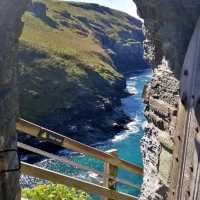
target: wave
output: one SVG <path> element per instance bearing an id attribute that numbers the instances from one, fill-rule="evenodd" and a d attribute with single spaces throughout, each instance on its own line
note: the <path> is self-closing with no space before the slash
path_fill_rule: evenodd
<path id="1" fill-rule="evenodd" d="M 136 95 L 137 93 L 138 95 L 138 92 L 136 88 L 132 86 L 129 87 L 128 85 L 126 91 L 130 94 Z"/>
<path id="2" fill-rule="evenodd" d="M 147 120 L 146 122 L 145 120 L 142 124 L 142 129 L 145 130 L 145 129 L 148 124 Z"/>
<path id="3" fill-rule="evenodd" d="M 145 75 L 144 78 L 148 80 L 150 80 L 152 78 L 152 74 L 147 74 L 149 75 Z"/>
<path id="4" fill-rule="evenodd" d="M 111 139 L 112 144 L 113 143 L 117 143 L 122 141 L 126 139 L 131 135 L 136 133 L 139 132 L 141 124 L 141 121 L 137 115 L 133 122 L 131 122 L 128 124 L 127 125 L 128 130 L 123 131 L 116 135 L 115 135 L 113 139 Z"/>
<path id="5" fill-rule="evenodd" d="M 130 82 L 127 82 L 126 91 L 130 94 L 134 94 L 134 95 L 138 93 L 137 89 L 135 85 L 135 81 L 134 83 L 132 79 Z"/>
<path id="6" fill-rule="evenodd" d="M 76 178 L 79 178 L 83 180 L 86 180 L 93 183 L 98 184 L 103 184 L 103 178 L 99 175 L 94 172 L 90 171 L 88 172 L 84 172 L 77 175 Z"/>

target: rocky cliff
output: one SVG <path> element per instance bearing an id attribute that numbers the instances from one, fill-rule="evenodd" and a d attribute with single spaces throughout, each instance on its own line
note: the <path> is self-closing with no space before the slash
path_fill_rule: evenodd
<path id="1" fill-rule="evenodd" d="M 175 72 L 177 76 L 179 75 L 184 59 L 185 54 L 195 26 L 199 16 L 200 5 L 198 0 L 191 0 L 193 1 L 185 0 L 176 0 L 172 1 L 168 0 L 164 1 L 158 0 L 135 0 L 136 5 L 137 3 L 139 13 L 144 20 L 145 30 L 145 38 L 146 36 L 145 45 L 145 54 L 149 61 L 156 67 L 162 60 L 164 56 L 169 63 L 170 68 Z"/>
<path id="2" fill-rule="evenodd" d="M 24 28 L 23 33 L 20 39 L 20 48 L 18 52 L 19 68 L 20 108 L 20 113 L 22 117 L 85 143 L 92 143 L 112 137 L 115 132 L 123 129 L 125 124 L 129 119 L 116 107 L 120 106 L 120 98 L 127 94 L 124 92 L 125 84 L 123 73 L 138 68 L 147 67 L 143 57 L 143 48 L 142 44 L 144 37 L 142 30 L 142 23 L 138 20 L 124 13 L 117 11 L 95 4 L 73 3 L 62 2 L 50 0 L 34 0 L 29 6 L 28 10 L 23 18 L 24 22 Z"/>
<path id="3" fill-rule="evenodd" d="M 18 114 L 18 102 L 16 84 L 16 73 L 17 69 L 16 64 L 16 53 L 18 45 L 18 39 L 20 35 L 22 30 L 22 26 L 21 17 L 26 8 L 27 0 L 14 0 L 10 1 L 4 0 L 0 0 L 0 47 L 1 45 L 0 54 L 0 199 L 5 200 L 20 200 L 19 185 L 18 179 L 19 177 L 19 172 L 4 172 L 11 169 L 18 168 L 18 162 L 17 153 L 14 151 L 8 151 L 8 150 L 18 148 L 16 147 L 17 137 L 15 127 L 15 121 Z"/>
<path id="4" fill-rule="evenodd" d="M 179 0 L 171 1 L 167 0 L 163 1 L 157 0 L 135 0 L 139 13 L 144 20 L 144 30 L 146 39 L 144 44 L 146 57 L 152 64 L 155 69 L 152 81 L 146 86 L 144 93 L 144 98 L 146 105 L 147 103 L 145 114 L 149 123 L 146 129 L 144 137 L 141 143 L 144 160 L 145 175 L 141 198 L 142 200 L 151 199 L 167 199 L 170 180 L 170 171 L 172 163 L 172 157 L 174 142 L 174 128 L 176 123 L 177 107 L 177 100 L 179 97 L 179 80 L 180 74 L 187 48 L 196 24 L 200 11 L 200 4 L 198 0 L 189 1 L 187 0 Z"/>
<path id="5" fill-rule="evenodd" d="M 144 100 L 146 105 L 145 114 L 148 124 L 145 130 L 145 134 L 141 142 L 141 147 L 143 155 L 145 175 L 142 190 L 141 200 L 152 199 L 166 199 L 168 190 L 170 170 L 171 166 L 173 149 L 174 145 L 173 140 L 173 134 L 175 130 L 177 111 L 179 88 L 179 82 L 170 68 L 163 63 L 163 64 L 154 69 L 153 79 L 146 85 L 144 93 Z"/>

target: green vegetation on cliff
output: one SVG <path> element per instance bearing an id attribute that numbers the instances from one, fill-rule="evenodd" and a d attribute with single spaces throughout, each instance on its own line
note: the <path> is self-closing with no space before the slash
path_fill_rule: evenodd
<path id="1" fill-rule="evenodd" d="M 20 90 L 21 116 L 29 120 L 39 123 L 62 133 L 66 133 L 70 136 L 80 140 L 82 135 L 86 132 L 94 133 L 94 128 L 98 129 L 95 133 L 108 132 L 113 121 L 107 122 L 105 112 L 110 114 L 114 107 L 120 104 L 120 98 L 122 97 L 125 84 L 122 74 L 118 71 L 126 71 L 123 67 L 129 64 L 133 67 L 138 62 L 142 61 L 142 47 L 141 42 L 143 38 L 141 31 L 141 23 L 137 20 L 121 12 L 112 10 L 108 8 L 99 6 L 95 4 L 70 3 L 50 0 L 34 0 L 23 17 L 24 25 L 23 33 L 20 39 L 20 46 L 18 55 L 19 61 L 19 86 Z M 94 138 L 90 137 L 91 143 Z"/>

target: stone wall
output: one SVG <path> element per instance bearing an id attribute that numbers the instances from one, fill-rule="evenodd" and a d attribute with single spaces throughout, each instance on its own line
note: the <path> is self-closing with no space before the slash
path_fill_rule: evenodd
<path id="1" fill-rule="evenodd" d="M 0 3 L 0 68 L 0 151 L 11 149 L 16 149 L 16 145 L 17 137 L 15 129 L 15 120 L 17 116 L 18 110 L 18 105 L 16 83 L 16 71 L 17 71 L 15 55 L 17 47 L 18 39 L 21 33 L 22 27 L 21 17 L 25 9 L 28 0 L 1 0 Z M 0 173 L 0 200 L 10 200 L 19 199 L 19 182 L 18 184 L 19 172 L 10 172 L 8 173 Z M 8 169 L 12 169 L 17 167 L 17 155 L 13 152 L 8 153 L 0 153 L 0 170 L 1 172 Z"/>
<path id="2" fill-rule="evenodd" d="M 144 180 L 144 184 L 142 190 L 141 200 L 148 200 L 146 199 L 156 200 L 167 199 L 170 182 L 169 178 L 172 162 L 172 158 L 176 120 L 177 110 L 177 106 L 179 95 L 179 78 L 188 45 L 194 30 L 197 21 L 200 14 L 200 0 L 134 0 L 138 7 L 139 14 L 144 20 L 144 30 L 146 39 L 144 44 L 145 50 L 145 56 L 153 66 L 154 72 L 152 81 L 145 87 L 144 96 L 145 103 L 147 104 L 145 114 L 149 123 L 146 129 L 144 137 L 141 144 L 144 161 L 144 167 L 145 171 Z"/>

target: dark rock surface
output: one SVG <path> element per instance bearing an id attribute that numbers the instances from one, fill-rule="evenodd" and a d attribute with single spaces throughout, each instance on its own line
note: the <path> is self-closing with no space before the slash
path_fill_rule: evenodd
<path id="1" fill-rule="evenodd" d="M 154 67 L 161 63 L 164 56 L 169 62 L 169 65 L 178 77 L 182 66 L 184 58 L 187 48 L 189 42 L 200 13 L 200 4 L 199 0 L 173 0 L 175 1 L 167 0 L 134 0 L 138 7 L 138 11 L 140 15 L 144 20 L 145 27 L 146 45 L 145 43 L 146 56 L 153 64 Z"/>
<path id="2" fill-rule="evenodd" d="M 45 4 L 41 2 L 31 2 L 29 5 L 28 10 L 34 13 L 34 15 L 38 17 L 45 18 L 47 15 L 47 8 Z"/>
<path id="3" fill-rule="evenodd" d="M 1 45 L 0 54 L 0 151 L 11 149 L 16 149 L 17 136 L 15 128 L 15 121 L 18 114 L 18 102 L 16 84 L 16 74 L 17 70 L 16 63 L 16 53 L 18 45 L 18 39 L 21 33 L 23 25 L 21 21 L 21 17 L 26 7 L 27 0 L 14 0 L 10 1 L 6 0 L 0 0 L 0 47 Z M 18 160 L 17 156 L 15 152 L 8 153 L 0 153 L 0 200 L 20 200 L 20 194 L 18 178 L 19 178 L 19 172 L 5 173 L 1 173 L 2 171 L 16 168 L 18 164 Z"/>

